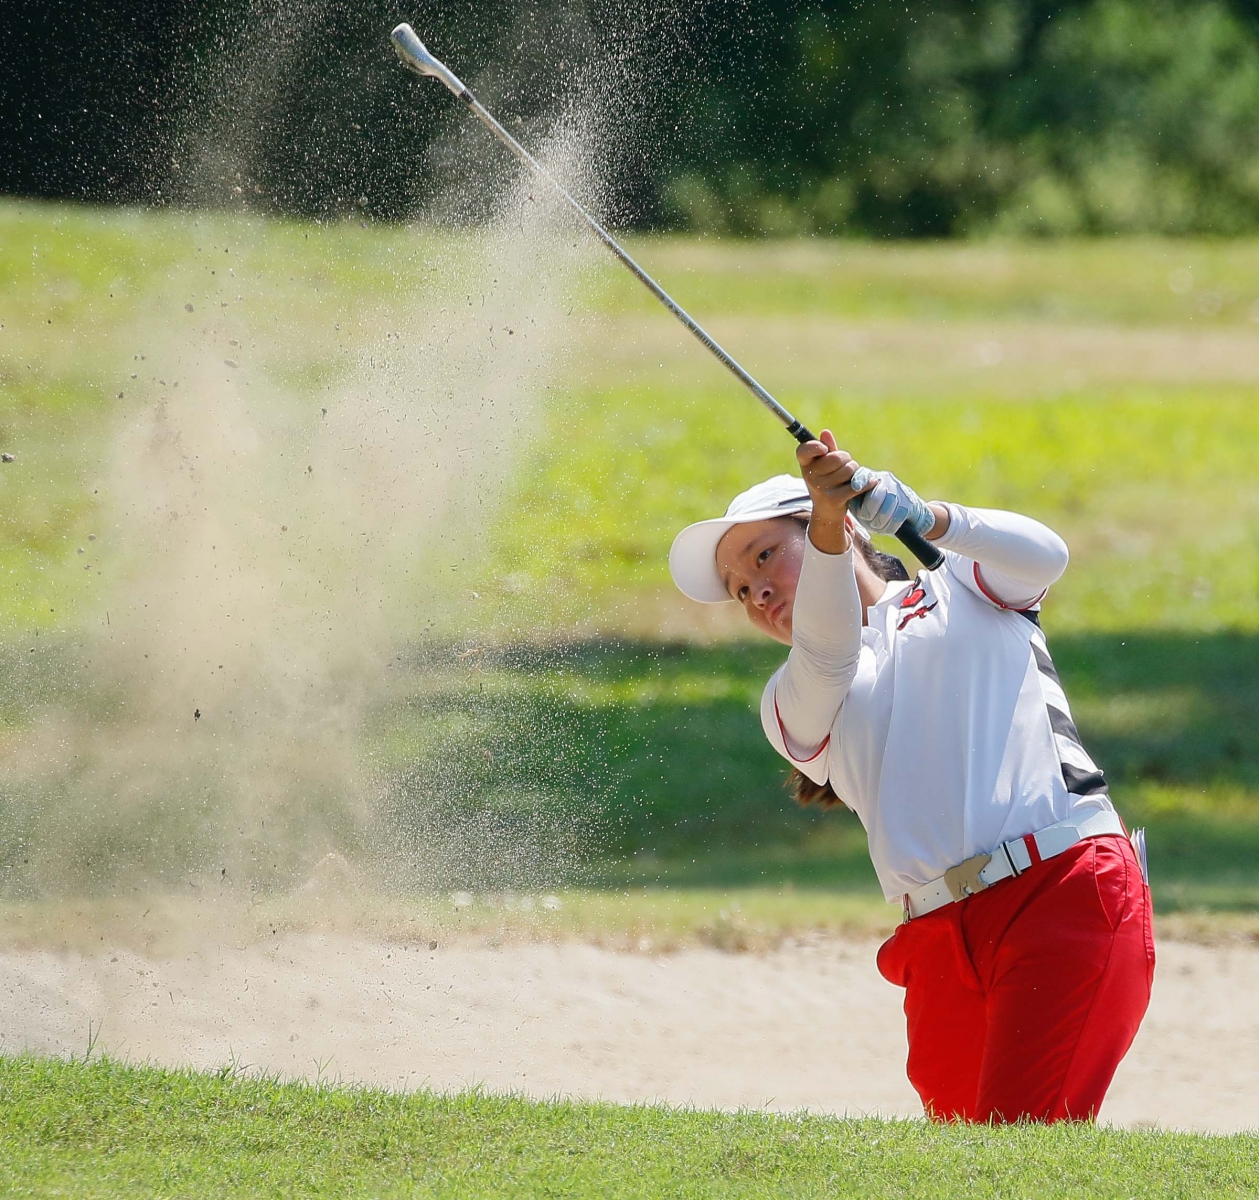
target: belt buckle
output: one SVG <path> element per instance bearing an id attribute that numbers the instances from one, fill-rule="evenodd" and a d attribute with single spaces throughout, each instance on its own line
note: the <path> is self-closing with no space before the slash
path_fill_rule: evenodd
<path id="1" fill-rule="evenodd" d="M 946 871 L 943 878 L 946 886 L 954 901 L 958 901 L 986 889 L 990 885 L 980 878 L 980 873 L 991 861 L 992 855 L 980 853 L 970 858 Z"/>

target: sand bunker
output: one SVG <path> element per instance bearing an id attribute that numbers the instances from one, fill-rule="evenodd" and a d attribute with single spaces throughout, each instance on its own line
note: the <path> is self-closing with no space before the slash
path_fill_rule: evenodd
<path id="1" fill-rule="evenodd" d="M 239 947 L 219 945 L 152 959 L 122 948 L 93 954 L 37 949 L 0 952 L 0 1053 L 82 1054 L 97 1029 L 96 1049 L 136 1061 L 214 1067 L 233 1061 L 245 1068 L 313 1078 L 353 1080 L 394 1088 L 459 1089 L 481 1084 L 489 1090 L 734 1108 L 916 1115 L 921 1111 L 903 1073 L 905 1045 L 899 992 L 876 975 L 873 943 L 821 940 L 754 955 L 695 949 L 665 956 L 619 953 L 582 944 L 511 945 L 501 948 L 385 943 L 340 935 L 290 935 Z M 1259 950 L 1242 944 L 1217 947 L 1163 942 L 1153 1007 L 1101 1114 L 1110 1123 L 1231 1132 L 1259 1127 L 1259 1008 Z"/>

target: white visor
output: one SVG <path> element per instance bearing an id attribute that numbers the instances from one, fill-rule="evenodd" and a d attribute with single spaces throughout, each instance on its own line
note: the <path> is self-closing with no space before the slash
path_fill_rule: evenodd
<path id="1" fill-rule="evenodd" d="M 687 526 L 675 538 L 669 554 L 669 568 L 676 586 L 688 597 L 702 603 L 720 603 L 732 600 L 716 567 L 716 549 L 724 534 L 735 525 L 811 511 L 812 503 L 805 485 L 799 477 L 783 474 L 757 484 L 735 497 L 722 517 L 704 520 Z M 868 541 L 868 535 L 858 522 L 849 519 L 849 527 Z"/>

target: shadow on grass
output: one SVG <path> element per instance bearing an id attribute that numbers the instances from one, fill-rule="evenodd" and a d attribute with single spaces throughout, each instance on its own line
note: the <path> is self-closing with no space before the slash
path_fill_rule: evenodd
<path id="1" fill-rule="evenodd" d="M 795 808 L 784 789 L 785 768 L 762 737 L 757 709 L 763 683 L 782 658 L 770 644 L 738 643 L 707 647 L 636 640 L 487 651 L 473 672 L 441 673 L 442 652 L 431 650 L 411 661 L 426 681 L 394 715 L 393 752 L 408 758 L 411 783 L 396 798 L 404 810 L 408 793 L 430 790 L 438 778 L 480 804 L 565 810 L 594 832 L 587 882 L 723 886 L 770 884 L 849 889 L 874 888 L 863 831 L 851 814 L 822 814 Z M 1259 637 L 1234 634 L 1061 635 L 1051 643 L 1085 740 L 1107 771 L 1119 806 L 1129 821 L 1146 823 L 1159 907 L 1259 908 Z"/>
<path id="2" fill-rule="evenodd" d="M 298 835 L 321 821 L 331 847 L 385 865 L 416 888 L 498 890 L 583 885 L 768 886 L 874 891 L 862 826 L 849 814 L 799 810 L 784 791 L 785 768 L 761 734 L 757 707 L 764 682 L 782 659 L 780 647 L 750 642 L 710 646 L 628 640 L 485 650 L 426 645 L 400 658 L 391 700 L 365 716 L 358 736 L 373 777 L 384 784 L 363 808 L 370 828 L 346 827 L 347 798 L 315 778 L 282 814 Z M 1063 636 L 1050 639 L 1085 740 L 1107 770 L 1119 808 L 1130 823 L 1147 825 L 1156 901 L 1160 908 L 1259 909 L 1259 635 L 1167 633 Z M 156 878 L 222 857 L 221 834 L 237 829 L 236 800 L 209 789 L 191 805 L 184 793 L 138 779 L 134 804 L 94 806 L 80 767 L 59 774 L 7 772 L 0 780 L 0 888 L 58 887 L 103 888 L 123 860 Z M 127 710 L 114 690 L 76 688 L 69 646 L 33 647 L 33 639 L 0 648 L 0 735 L 20 729 L 45 711 L 65 711 L 96 731 L 126 730 Z M 277 834 L 268 821 L 266 839 L 241 842 L 242 863 L 271 862 Z"/>
<path id="3" fill-rule="evenodd" d="M 1053 638 L 1053 652 L 1084 737 L 1114 783 L 1126 785 L 1164 783 L 1209 791 L 1231 786 L 1251 791 L 1259 818 L 1259 636 L 1230 632 L 1207 634 L 1161 632 L 1114 635 L 1088 634 Z"/>

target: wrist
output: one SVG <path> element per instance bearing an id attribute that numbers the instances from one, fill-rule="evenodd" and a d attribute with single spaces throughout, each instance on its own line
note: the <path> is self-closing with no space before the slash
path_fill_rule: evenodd
<path id="1" fill-rule="evenodd" d="M 923 535 L 928 541 L 936 541 L 946 534 L 952 521 L 948 506 L 941 502 L 928 502 L 928 507 L 934 516 L 935 522 L 932 528 Z"/>
<path id="2" fill-rule="evenodd" d="M 836 520 L 815 516 L 809 521 L 808 532 L 809 540 L 817 550 L 827 554 L 837 555 L 846 553 L 850 549 L 851 541 L 845 518 Z"/>

